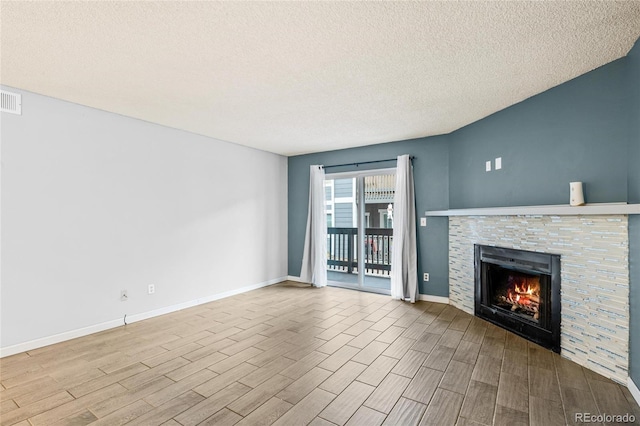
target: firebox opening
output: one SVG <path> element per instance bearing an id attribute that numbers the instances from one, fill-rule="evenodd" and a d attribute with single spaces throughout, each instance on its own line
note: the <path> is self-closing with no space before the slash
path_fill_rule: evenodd
<path id="1" fill-rule="evenodd" d="M 480 317 L 541 345 L 557 352 L 560 351 L 560 255 L 480 245 L 475 245 L 475 314 Z"/>
<path id="2" fill-rule="evenodd" d="M 496 307 L 507 310 L 524 319 L 538 323 L 540 319 L 540 307 L 543 302 L 540 289 L 540 277 L 537 275 L 532 275 L 495 266 L 490 264 L 488 269 L 492 296 L 492 304 Z"/>

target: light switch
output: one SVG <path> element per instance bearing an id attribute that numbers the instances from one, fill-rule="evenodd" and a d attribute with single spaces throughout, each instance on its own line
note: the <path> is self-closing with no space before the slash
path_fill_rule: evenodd
<path id="1" fill-rule="evenodd" d="M 427 223 L 427 218 L 425 217 L 421 217 L 420 220 L 420 226 L 422 227 L 426 227 Z"/>
<path id="2" fill-rule="evenodd" d="M 493 162 L 489 161 L 486 161 L 486 171 L 489 172 L 491 171 L 491 163 Z"/>
<path id="3" fill-rule="evenodd" d="M 499 170 L 502 169 L 502 159 L 503 158 L 499 157 L 495 159 L 495 170 Z"/>

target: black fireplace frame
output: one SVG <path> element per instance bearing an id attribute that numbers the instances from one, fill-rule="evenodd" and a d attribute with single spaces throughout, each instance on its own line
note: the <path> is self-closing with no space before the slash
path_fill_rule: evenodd
<path id="1" fill-rule="evenodd" d="M 475 315 L 554 351 L 560 354 L 560 325 L 561 317 L 560 286 L 561 282 L 560 255 L 474 244 L 475 258 L 474 264 L 475 272 Z M 510 312 L 493 306 L 488 299 L 489 286 L 487 274 L 487 268 L 483 268 L 483 264 L 495 265 L 520 272 L 548 277 L 549 288 L 546 297 L 551 301 L 544 301 L 547 305 L 544 315 L 548 315 L 540 324 L 536 324 Z"/>

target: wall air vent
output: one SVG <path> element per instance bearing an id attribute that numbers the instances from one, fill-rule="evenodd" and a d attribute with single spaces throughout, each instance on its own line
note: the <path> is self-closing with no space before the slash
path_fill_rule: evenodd
<path id="1" fill-rule="evenodd" d="M 16 93 L 9 92 L 4 90 L 0 90 L 0 111 L 14 114 L 21 115 L 21 95 Z"/>

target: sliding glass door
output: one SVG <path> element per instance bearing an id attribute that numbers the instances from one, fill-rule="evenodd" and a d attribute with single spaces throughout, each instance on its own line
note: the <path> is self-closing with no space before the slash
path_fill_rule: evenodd
<path id="1" fill-rule="evenodd" d="M 327 224 L 327 264 L 329 285 L 389 294 L 390 288 L 391 249 L 393 241 L 393 200 L 395 184 L 395 168 L 374 171 L 351 173 L 327 174 L 325 182 L 326 216 Z"/>

